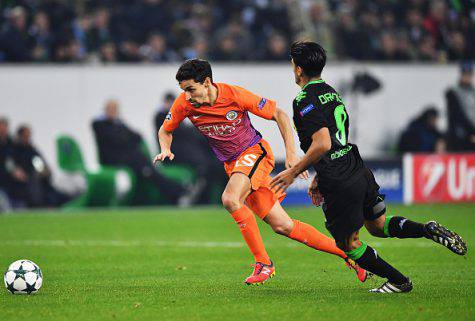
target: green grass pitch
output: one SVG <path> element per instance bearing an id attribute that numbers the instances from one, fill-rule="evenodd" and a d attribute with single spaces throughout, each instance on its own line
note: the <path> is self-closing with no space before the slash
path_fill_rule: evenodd
<path id="1" fill-rule="evenodd" d="M 412 278 L 414 289 L 410 294 L 382 295 L 367 293 L 369 288 L 382 284 L 382 279 L 370 280 L 363 284 L 358 282 L 354 274 L 345 267 L 339 258 L 313 250 L 284 237 L 274 234 L 268 226 L 260 222 L 261 231 L 269 252 L 276 265 L 276 277 L 263 286 L 255 287 L 245 286 L 242 281 L 251 271 L 252 258 L 231 218 L 223 209 L 216 207 L 185 209 L 167 208 L 81 211 L 73 212 L 27 212 L 16 215 L 0 215 L 0 267 L 5 270 L 12 261 L 25 258 L 32 260 L 40 266 L 44 275 L 43 287 L 38 294 L 29 296 L 12 295 L 4 289 L 0 291 L 0 320 L 69 320 L 283 320 L 475 320 L 475 271 L 472 246 L 475 241 L 475 204 L 463 205 L 389 206 L 389 213 L 401 215 L 420 221 L 426 221 L 433 218 L 461 234 L 468 243 L 468 254 L 464 257 L 457 256 L 445 248 L 425 239 L 407 240 L 373 238 L 363 231 L 362 238 L 378 250 L 379 254 Z M 288 208 L 290 215 L 311 224 L 328 234 L 324 228 L 321 210 L 312 208 Z"/>

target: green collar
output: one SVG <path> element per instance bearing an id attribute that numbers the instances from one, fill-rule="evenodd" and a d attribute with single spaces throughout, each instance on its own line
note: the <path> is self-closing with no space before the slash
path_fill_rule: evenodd
<path id="1" fill-rule="evenodd" d="M 322 79 L 317 79 L 319 80 L 314 80 L 309 82 L 306 84 L 305 85 L 302 89 L 303 90 L 307 89 L 305 88 L 312 84 L 323 83 L 324 83 L 324 80 Z"/>

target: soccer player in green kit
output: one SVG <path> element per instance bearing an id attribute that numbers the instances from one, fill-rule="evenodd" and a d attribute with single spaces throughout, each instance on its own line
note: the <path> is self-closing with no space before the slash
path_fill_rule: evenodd
<path id="1" fill-rule="evenodd" d="M 465 255 L 467 251 L 466 244 L 460 236 L 434 221 L 424 224 L 412 221 L 403 217 L 386 215 L 384 196 L 379 193 L 379 187 L 370 169 L 366 167 L 358 151 L 357 146 L 348 142 L 349 130 L 349 118 L 344 104 L 339 94 L 320 77 L 326 62 L 326 51 L 316 42 L 296 42 L 291 45 L 291 55 L 296 83 L 303 89 L 293 101 L 293 119 L 299 137 L 301 149 L 306 153 L 299 163 L 280 173 L 272 180 L 271 186 L 278 191 L 286 189 L 300 173 L 312 166 L 317 172 L 309 190 L 313 200 L 319 192 L 323 197 L 324 201 L 322 206 L 326 220 L 326 226 L 336 241 L 338 247 L 363 268 L 387 280 L 383 285 L 369 291 L 381 293 L 398 293 L 411 291 L 413 287 L 411 280 L 380 257 L 374 249 L 359 239 L 359 230 L 364 226 L 373 236 L 380 237 L 413 238 L 427 238 L 443 245 L 458 255 Z"/>

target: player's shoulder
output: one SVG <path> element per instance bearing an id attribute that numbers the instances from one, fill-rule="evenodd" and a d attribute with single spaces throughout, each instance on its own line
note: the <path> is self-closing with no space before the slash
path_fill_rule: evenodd
<path id="1" fill-rule="evenodd" d="M 321 96 L 330 93 L 338 94 L 334 88 L 323 80 L 319 79 L 320 80 L 312 81 L 305 85 L 295 98 L 293 103 L 297 106 L 305 106 L 309 104 L 319 104 Z"/>
<path id="2" fill-rule="evenodd" d="M 224 83 L 217 83 L 215 84 L 219 90 L 219 94 L 221 98 L 234 99 L 240 98 L 242 94 L 245 93 L 250 92 L 244 88 L 237 85 L 235 85 Z"/>

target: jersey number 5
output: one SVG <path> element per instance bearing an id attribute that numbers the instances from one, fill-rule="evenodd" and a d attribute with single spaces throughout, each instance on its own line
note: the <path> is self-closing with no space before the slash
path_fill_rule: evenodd
<path id="1" fill-rule="evenodd" d="M 249 167 L 253 166 L 257 158 L 257 156 L 253 154 L 248 154 L 238 160 L 237 161 L 235 166 L 249 166 Z"/>
<path id="2" fill-rule="evenodd" d="M 345 125 L 347 118 L 348 117 L 344 105 L 340 105 L 335 108 L 334 113 L 335 120 L 337 129 L 336 137 L 342 146 L 345 146 L 347 143 L 347 135 Z"/>

